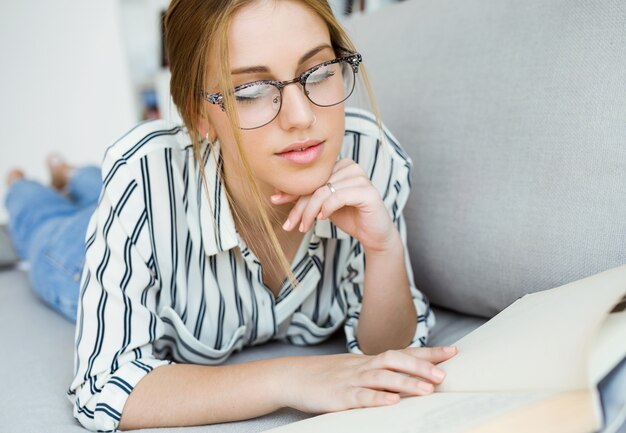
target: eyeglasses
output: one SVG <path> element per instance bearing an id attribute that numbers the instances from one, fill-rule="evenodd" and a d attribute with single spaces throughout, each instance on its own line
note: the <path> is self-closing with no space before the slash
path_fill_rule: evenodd
<path id="1" fill-rule="evenodd" d="M 352 94 L 355 84 L 355 75 L 362 60 L 361 54 L 348 52 L 349 55 L 324 62 L 307 70 L 294 79 L 285 81 L 267 80 L 254 81 L 234 88 L 235 107 L 238 115 L 241 129 L 248 130 L 259 128 L 268 124 L 276 118 L 282 106 L 282 89 L 288 85 L 298 83 L 302 86 L 304 93 L 311 103 L 321 107 L 329 107 L 339 104 L 344 101 Z M 220 93 L 208 94 L 201 91 L 201 96 L 208 102 L 220 106 L 224 112 L 224 95 Z"/>

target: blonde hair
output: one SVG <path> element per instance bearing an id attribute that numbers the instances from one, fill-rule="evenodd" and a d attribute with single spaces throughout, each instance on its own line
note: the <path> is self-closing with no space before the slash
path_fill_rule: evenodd
<path id="1" fill-rule="evenodd" d="M 232 93 L 225 90 L 233 88 L 230 73 L 227 36 L 230 19 L 236 11 L 258 0 L 172 0 L 165 16 L 165 38 L 171 73 L 170 89 L 173 100 L 178 109 L 192 140 L 194 157 L 199 167 L 204 167 L 201 150 L 202 140 L 199 130 L 200 119 L 207 119 L 207 103 L 200 96 L 209 78 L 210 53 L 216 53 L 220 63 L 217 72 L 219 76 L 219 88 L 224 96 L 224 107 L 233 131 L 236 145 L 251 198 L 259 210 L 258 215 L 246 215 L 232 199 L 225 183 L 227 196 L 235 217 L 249 233 L 258 233 L 260 239 L 270 240 L 251 245 L 255 254 L 261 259 L 266 270 L 275 276 L 286 275 L 293 286 L 298 284 L 272 226 L 272 220 L 276 221 L 276 216 L 266 207 L 242 146 L 242 140 Z M 318 15 L 327 25 L 332 45 L 335 49 L 356 50 L 345 31 L 334 16 L 327 0 L 297 0 Z M 381 122 L 365 68 L 361 65 L 360 73 L 381 133 L 381 143 L 383 138 Z M 205 171 L 201 170 L 202 179 L 207 197 L 209 197 Z M 214 220 L 214 230 L 219 230 Z"/>

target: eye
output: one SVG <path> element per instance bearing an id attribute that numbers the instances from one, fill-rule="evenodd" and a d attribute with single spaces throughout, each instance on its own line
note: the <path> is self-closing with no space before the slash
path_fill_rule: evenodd
<path id="1" fill-rule="evenodd" d="M 308 85 L 317 85 L 323 83 L 335 75 L 337 73 L 330 66 L 324 66 L 314 70 L 307 78 L 305 83 Z"/>
<path id="2" fill-rule="evenodd" d="M 241 86 L 235 90 L 234 94 L 236 102 L 239 104 L 251 104 L 267 98 L 273 98 L 275 94 L 275 88 L 271 85 L 263 83 L 256 84 L 253 84 Z"/>

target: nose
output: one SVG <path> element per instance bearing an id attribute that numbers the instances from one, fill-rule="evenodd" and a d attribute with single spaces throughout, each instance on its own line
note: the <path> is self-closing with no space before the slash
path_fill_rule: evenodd
<path id="1" fill-rule="evenodd" d="M 282 89 L 282 106 L 278 117 L 281 128 L 286 130 L 295 129 L 306 129 L 312 125 L 315 121 L 315 115 L 313 109 L 313 105 L 306 96 L 302 87 L 299 83 L 293 83 L 296 85 L 286 86 Z"/>

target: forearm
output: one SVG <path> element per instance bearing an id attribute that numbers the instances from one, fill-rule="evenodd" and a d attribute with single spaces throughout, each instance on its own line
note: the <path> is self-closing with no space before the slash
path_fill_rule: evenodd
<path id="1" fill-rule="evenodd" d="M 156 427 L 164 427 L 201 425 L 248 419 L 270 413 L 284 406 L 284 386 L 278 376 L 285 368 L 288 358 L 278 358 L 234 365 L 218 366 L 205 366 L 185 364 L 174 364 L 156 368 L 139 382 L 129 397 L 124 407 L 120 424 L 122 430 Z"/>
<path id="2" fill-rule="evenodd" d="M 417 318 L 417 313 L 411 296 L 405 263 L 404 248 L 399 233 L 394 246 L 385 252 L 373 252 L 365 250 L 365 276 L 362 305 L 357 332 L 357 340 L 362 351 L 367 354 L 377 354 L 389 349 L 399 349 L 407 347 L 415 333 Z"/>

